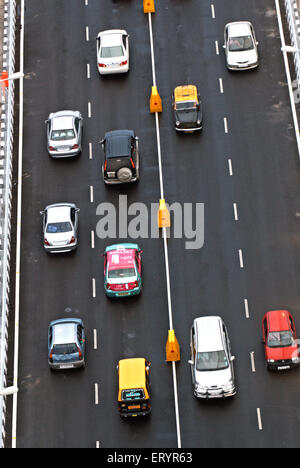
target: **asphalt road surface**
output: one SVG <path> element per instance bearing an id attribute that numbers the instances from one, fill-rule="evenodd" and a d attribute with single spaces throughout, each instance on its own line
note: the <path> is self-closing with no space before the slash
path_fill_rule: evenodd
<path id="1" fill-rule="evenodd" d="M 25 79 L 24 170 L 20 330 L 20 357 L 17 447 L 95 447 L 97 440 L 101 447 L 157 447 L 176 448 L 177 441 L 171 365 L 165 362 L 165 346 L 169 324 L 162 239 L 138 239 L 143 251 L 143 293 L 139 298 L 122 301 L 110 301 L 104 295 L 102 254 L 106 245 L 115 241 L 95 239 L 95 248 L 91 248 L 91 231 L 96 229 L 98 204 L 104 202 L 118 203 L 118 194 L 128 194 L 128 204 L 139 200 L 149 206 L 159 200 L 159 190 L 155 122 L 148 105 L 152 82 L 148 22 L 139 0 L 80 0 L 29 0 L 26 7 L 25 56 Z M 181 361 L 177 366 L 179 412 L 183 447 L 299 447 L 300 415 L 299 400 L 300 370 L 278 375 L 266 372 L 261 337 L 261 319 L 266 310 L 286 308 L 292 312 L 300 333 L 299 254 L 299 167 L 274 0 L 214 0 L 215 19 L 209 0 L 157 0 L 153 26 L 158 89 L 163 101 L 163 112 L 160 118 L 165 195 L 168 203 L 205 203 L 205 244 L 200 250 L 185 250 L 185 239 L 169 239 L 169 247 L 174 328 L 181 347 Z M 200 402 L 193 397 L 189 364 L 189 331 L 194 317 L 205 315 L 222 315 L 227 325 L 236 362 L 238 395 L 230 401 Z M 131 187 L 105 187 L 101 177 L 102 154 L 98 142 L 107 130 L 132 127 L 140 138 L 141 162 L 141 182 Z M 152 413 L 149 418 L 123 422 L 117 412 L 117 362 L 121 357 L 145 356 L 152 361 Z M 87 335 L 87 366 L 84 371 L 51 373 L 47 363 L 47 326 L 52 319 L 75 316 L 84 319 Z M 75 255 L 46 255 L 42 246 L 40 211 L 48 204 L 62 201 L 75 202 L 80 208 L 80 243 Z M 68 108 L 81 111 L 84 117 L 83 153 L 76 160 L 55 161 L 47 156 L 45 120 L 50 112 Z M 256 30 L 260 53 L 260 66 L 257 71 L 233 74 L 226 70 L 222 46 L 224 24 L 240 19 L 252 21 Z M 96 64 L 96 35 L 100 30 L 123 27 L 130 33 L 131 69 L 127 76 L 99 77 Z M 204 127 L 201 135 L 175 135 L 171 98 L 175 85 L 197 83 L 204 105 Z M 99 390 L 99 404 L 95 404 L 95 383 Z M 96 297 L 92 297 L 92 278 L 96 283 Z M 251 365 L 250 353 L 254 353 L 255 373 Z M 97 334 L 97 350 L 94 349 L 94 329 Z M 246 317 L 245 300 L 248 301 L 249 318 Z M 92 185 L 94 201 L 89 200 Z M 228 134 L 223 130 L 227 118 Z M 244 261 L 241 269 L 239 250 Z M 219 56 L 216 52 L 216 40 L 219 45 Z M 88 143 L 92 143 L 92 160 Z M 90 63 L 90 79 L 86 76 Z M 234 202 L 238 219 L 234 215 Z"/>

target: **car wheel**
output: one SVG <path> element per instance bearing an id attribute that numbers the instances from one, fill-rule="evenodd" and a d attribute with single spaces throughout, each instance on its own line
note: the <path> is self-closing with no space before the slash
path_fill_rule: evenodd
<path id="1" fill-rule="evenodd" d="M 133 175 L 131 170 L 132 169 L 124 167 L 126 168 L 121 168 L 117 173 L 117 177 L 120 182 L 122 183 L 126 183 L 131 181 Z"/>

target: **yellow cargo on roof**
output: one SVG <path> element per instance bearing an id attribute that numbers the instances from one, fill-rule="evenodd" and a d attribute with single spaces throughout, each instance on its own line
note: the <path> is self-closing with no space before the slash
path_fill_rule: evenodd
<path id="1" fill-rule="evenodd" d="M 198 99 L 197 88 L 195 85 L 187 85 L 183 86 L 180 86 L 176 87 L 174 92 L 175 102 L 194 101 L 198 103 Z"/>

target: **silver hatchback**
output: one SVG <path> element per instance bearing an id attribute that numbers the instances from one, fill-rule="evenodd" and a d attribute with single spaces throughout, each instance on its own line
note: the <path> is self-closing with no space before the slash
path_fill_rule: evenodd
<path id="1" fill-rule="evenodd" d="M 230 344 L 226 327 L 222 319 L 216 316 L 198 318 L 194 320 L 191 330 L 190 342 L 191 348 L 191 359 L 189 363 L 191 367 L 194 394 L 197 398 L 206 399 L 224 398 L 232 396 L 236 394 L 235 378 L 234 373 L 233 362 L 235 358 L 231 355 Z"/>
<path id="2" fill-rule="evenodd" d="M 47 206 L 44 210 L 40 212 L 43 217 L 43 238 L 45 250 L 50 253 L 56 253 L 69 252 L 76 249 L 78 237 L 78 214 L 80 210 L 72 203 L 58 203 Z"/>
<path id="3" fill-rule="evenodd" d="M 82 149 L 82 117 L 79 111 L 64 110 L 55 113 L 51 113 L 45 122 L 47 126 L 47 146 L 49 155 L 54 158 L 70 157 L 78 155 Z"/>

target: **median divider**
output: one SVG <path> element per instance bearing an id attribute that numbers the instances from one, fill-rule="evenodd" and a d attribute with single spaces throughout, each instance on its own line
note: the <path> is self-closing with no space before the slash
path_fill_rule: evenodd
<path id="1" fill-rule="evenodd" d="M 162 111 L 162 102 L 161 98 L 159 94 L 156 86 L 152 86 L 152 90 L 150 100 L 150 112 L 153 113 L 161 113 Z"/>
<path id="2" fill-rule="evenodd" d="M 174 330 L 169 330 L 168 334 L 168 338 L 166 346 L 166 361 L 169 362 L 176 361 L 180 361 L 180 347 L 177 338 L 176 338 Z"/>
<path id="3" fill-rule="evenodd" d="M 155 4 L 154 0 L 143 0 L 143 6 L 145 15 L 146 14 L 151 13 L 155 13 Z"/>
<path id="4" fill-rule="evenodd" d="M 169 211 L 167 207 L 164 199 L 161 199 L 159 204 L 158 217 L 158 226 L 160 229 L 165 228 L 170 228 L 171 226 L 170 212 Z"/>

